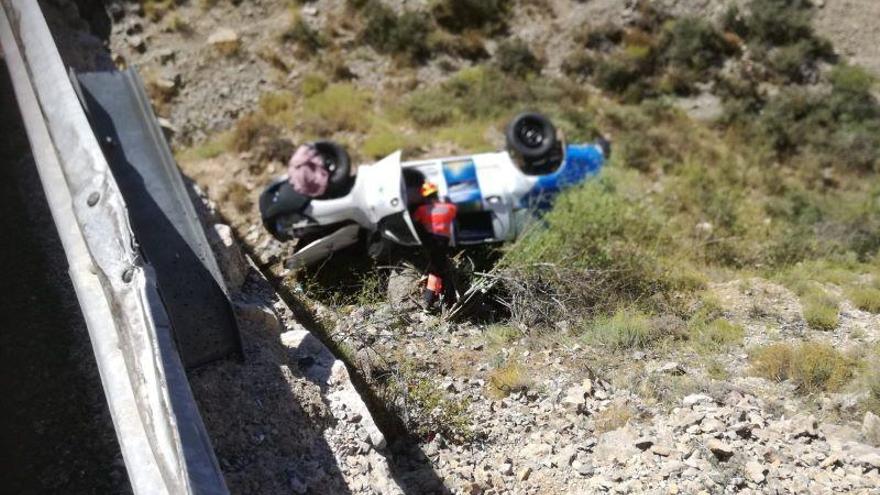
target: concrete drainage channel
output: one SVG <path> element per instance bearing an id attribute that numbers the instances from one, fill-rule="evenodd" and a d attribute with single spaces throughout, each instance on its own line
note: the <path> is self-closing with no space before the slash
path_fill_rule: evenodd
<path id="1" fill-rule="evenodd" d="M 240 331 L 241 350 L 219 360 L 217 353 L 204 353 L 192 360 L 191 342 L 181 349 L 180 314 L 155 271 L 164 269 L 146 249 L 136 212 L 127 205 L 133 198 L 113 165 L 112 154 L 98 145 L 108 137 L 88 123 L 37 1 L 1 0 L 0 40 L 43 188 L 67 258 L 67 267 L 88 331 L 102 387 L 133 493 L 400 493 L 386 457 L 386 440 L 351 381 L 346 367 L 321 342 L 294 320 L 293 313 L 263 276 L 240 251 L 228 228 L 212 220 L 210 209 L 200 208 L 199 220 L 207 223 L 207 239 L 213 245 Z M 159 128 L 151 122 L 143 129 Z"/>

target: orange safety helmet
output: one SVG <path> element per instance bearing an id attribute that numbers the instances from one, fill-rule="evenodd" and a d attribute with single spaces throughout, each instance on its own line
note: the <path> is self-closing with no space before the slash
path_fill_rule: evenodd
<path id="1" fill-rule="evenodd" d="M 421 195 L 426 198 L 437 193 L 439 188 L 433 183 L 429 181 L 425 181 L 421 187 Z"/>

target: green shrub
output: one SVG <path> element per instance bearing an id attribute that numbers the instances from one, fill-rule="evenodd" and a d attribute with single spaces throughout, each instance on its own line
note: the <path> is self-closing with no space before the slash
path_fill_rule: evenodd
<path id="1" fill-rule="evenodd" d="M 595 71 L 595 81 L 599 87 L 607 91 L 619 94 L 623 94 L 632 86 L 642 80 L 642 75 L 638 66 L 631 62 L 620 57 L 609 57 L 601 60 L 596 64 Z"/>
<path id="2" fill-rule="evenodd" d="M 745 329 L 740 325 L 735 324 L 723 319 L 715 319 L 710 322 L 700 321 L 693 322 L 689 327 L 689 338 L 699 349 L 707 351 L 719 351 L 731 346 L 740 344 L 745 336 Z"/>
<path id="3" fill-rule="evenodd" d="M 431 377 L 427 377 L 417 369 L 417 365 L 408 361 L 402 364 L 399 371 L 388 385 L 388 391 L 395 400 L 408 429 L 421 437 L 428 437 L 437 433 L 454 442 L 467 441 L 473 434 L 470 418 L 468 414 L 469 404 L 468 400 L 451 397 L 444 393 Z"/>
<path id="4" fill-rule="evenodd" d="M 498 346 L 508 345 L 520 339 L 523 335 L 522 331 L 509 325 L 495 324 L 497 325 L 492 325 L 485 330 L 485 335 L 486 339 L 491 345 Z"/>
<path id="5" fill-rule="evenodd" d="M 593 321 L 584 332 L 584 337 L 588 342 L 600 344 L 615 350 L 638 348 L 645 348 L 662 336 L 654 327 L 648 316 L 636 310 L 628 309 L 619 309 L 610 317 L 600 317 Z"/>
<path id="6" fill-rule="evenodd" d="M 867 80 L 845 68 L 835 70 L 832 74 L 832 91 L 828 93 L 811 93 L 801 89 L 786 89 L 768 102 L 759 116 L 753 137 L 768 143 L 781 159 L 789 159 L 797 153 L 810 153 L 824 165 L 838 164 L 848 168 L 867 171 L 876 170 L 880 153 L 880 105 L 869 90 L 864 89 Z"/>
<path id="7" fill-rule="evenodd" d="M 589 51 L 576 51 L 568 56 L 561 64 L 561 70 L 570 77 L 586 78 L 592 76 L 595 70 L 597 62 L 596 58 Z"/>
<path id="8" fill-rule="evenodd" d="M 684 17 L 674 21 L 664 34 L 664 56 L 670 63 L 698 71 L 704 71 L 710 67 L 721 63 L 731 50 L 726 41 L 711 23 L 702 19 L 691 17 Z"/>
<path id="9" fill-rule="evenodd" d="M 431 27 L 424 13 L 416 11 L 407 11 L 398 16 L 395 12 L 378 0 L 372 2 L 365 10 L 367 22 L 361 35 L 364 41 L 380 52 L 403 55 L 411 61 L 418 61 L 429 55 L 428 44 L 428 36 L 431 31 Z"/>
<path id="10" fill-rule="evenodd" d="M 382 158 L 397 150 L 402 150 L 408 147 L 409 143 L 403 134 L 398 129 L 384 128 L 383 129 L 373 130 L 367 136 L 360 148 L 360 152 L 367 158 L 376 159 Z"/>
<path id="11" fill-rule="evenodd" d="M 368 124 L 371 104 L 369 94 L 348 83 L 331 84 L 323 91 L 305 99 L 302 111 L 299 116 L 298 122 L 315 135 L 326 135 L 341 131 L 347 131 L 364 130 Z"/>
<path id="12" fill-rule="evenodd" d="M 776 48 L 770 52 L 769 61 L 769 67 L 785 77 L 789 81 L 797 83 L 805 83 L 810 82 L 811 78 L 818 78 L 818 72 L 814 64 L 818 60 L 830 56 L 832 52 L 829 43 L 810 39 L 804 39 L 791 44 Z"/>
<path id="13" fill-rule="evenodd" d="M 305 75 L 300 83 L 300 92 L 306 97 L 310 97 L 322 92 L 327 88 L 328 82 L 324 77 L 318 74 L 309 73 Z"/>
<path id="14" fill-rule="evenodd" d="M 297 10 L 295 11 L 290 26 L 282 33 L 281 37 L 282 41 L 294 42 L 300 49 L 302 54 L 307 55 L 312 55 L 316 53 L 327 44 L 326 39 L 316 30 L 309 25 L 302 17 Z"/>
<path id="15" fill-rule="evenodd" d="M 763 44 L 777 46 L 791 44 L 814 36 L 811 19 L 812 15 L 810 0 L 752 0 L 749 4 L 749 14 L 745 20 L 745 31 L 748 36 Z"/>
<path id="16" fill-rule="evenodd" d="M 432 12 L 438 24 L 452 31 L 459 32 L 468 29 L 479 29 L 492 32 L 501 30 L 506 27 L 506 20 L 512 3 L 507 0 L 435 0 L 432 8 Z"/>
<path id="17" fill-rule="evenodd" d="M 851 290 L 848 294 L 849 299 L 852 301 L 853 305 L 862 310 L 877 314 L 880 314 L 880 289 L 869 287 L 858 287 Z"/>
<path id="18" fill-rule="evenodd" d="M 432 89 L 415 92 L 407 99 L 404 106 L 407 115 L 416 125 L 424 127 L 432 127 L 441 125 L 447 123 L 454 117 L 455 113 L 453 106 L 452 98 L 445 91 Z"/>
<path id="19" fill-rule="evenodd" d="M 837 326 L 839 318 L 839 304 L 836 299 L 820 289 L 815 289 L 804 296 L 801 300 L 803 308 L 803 315 L 804 319 L 811 328 L 819 330 L 833 330 Z"/>
<path id="20" fill-rule="evenodd" d="M 525 102 L 534 101 L 536 97 L 535 93 L 540 90 L 540 85 L 528 84 L 509 76 L 494 67 L 477 66 L 472 68 L 464 69 L 437 86 L 420 90 L 411 94 L 404 104 L 405 113 L 418 126 L 431 127 L 449 123 L 458 120 L 470 124 L 511 114 Z"/>
<path id="21" fill-rule="evenodd" d="M 515 39 L 502 41 L 499 45 L 495 55 L 497 65 L 503 72 L 511 74 L 518 77 L 523 77 L 530 74 L 539 73 L 541 70 L 542 64 L 530 49 L 527 43 L 520 39 L 516 38 Z"/>
<path id="22" fill-rule="evenodd" d="M 828 344 L 813 342 L 805 342 L 796 346 L 782 343 L 772 344 L 757 350 L 751 357 L 752 369 L 755 374 L 776 381 L 791 380 L 801 393 L 813 393 L 821 391 L 837 391 L 853 377 L 857 362 L 841 353 Z"/>

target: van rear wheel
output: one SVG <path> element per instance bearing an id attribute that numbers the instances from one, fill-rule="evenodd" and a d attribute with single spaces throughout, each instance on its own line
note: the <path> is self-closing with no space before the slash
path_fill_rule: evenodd
<path id="1" fill-rule="evenodd" d="M 354 183 L 354 178 L 351 174 L 351 162 L 350 157 L 345 148 L 333 141 L 325 140 L 327 141 L 317 141 L 312 144 L 318 153 L 322 158 L 329 173 L 327 190 L 321 199 L 330 199 L 342 197 L 349 193 Z"/>
<path id="2" fill-rule="evenodd" d="M 545 173 L 554 168 L 553 163 L 558 157 L 560 148 L 555 127 L 547 117 L 539 113 L 533 112 L 527 112 L 516 116 L 507 127 L 505 134 L 508 151 L 517 158 L 524 173 L 529 174 L 540 174 Z"/>

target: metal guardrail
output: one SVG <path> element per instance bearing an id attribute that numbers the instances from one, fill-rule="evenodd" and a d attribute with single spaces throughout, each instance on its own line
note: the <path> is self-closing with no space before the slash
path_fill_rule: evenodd
<path id="1" fill-rule="evenodd" d="M 69 272 L 87 325 L 100 376 L 132 487 L 136 494 L 223 494 L 228 492 L 172 338 L 168 317 L 157 293 L 153 269 L 141 259 L 129 222 L 126 205 L 69 80 L 51 33 L 36 0 L 0 0 L 0 41 L 46 196 L 68 260 Z"/>

